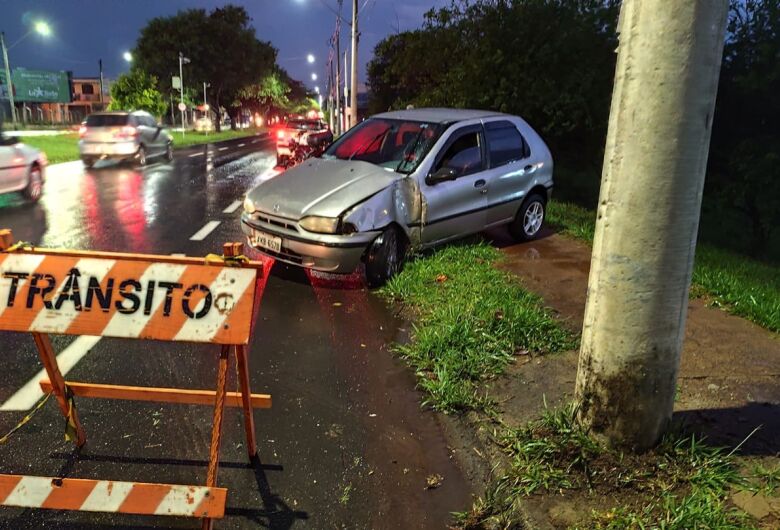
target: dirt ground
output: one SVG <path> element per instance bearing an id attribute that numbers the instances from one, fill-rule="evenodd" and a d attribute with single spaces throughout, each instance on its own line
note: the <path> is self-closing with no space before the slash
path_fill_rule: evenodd
<path id="1" fill-rule="evenodd" d="M 780 462 L 780 337 L 748 321 L 707 305 L 703 298 L 690 301 L 678 385 L 679 389 L 673 419 L 691 431 L 703 434 L 710 445 L 734 447 L 745 439 L 756 427 L 760 427 L 742 446 L 739 453 L 741 463 L 746 466 L 758 461 L 772 465 Z M 506 256 L 501 267 L 518 276 L 528 289 L 542 296 L 546 303 L 573 331 L 580 332 L 584 312 L 591 253 L 589 245 L 547 232 L 542 238 L 531 243 L 512 245 L 499 234 L 491 234 Z M 521 360 L 502 378 L 494 384 L 491 393 L 503 404 L 504 420 L 514 426 L 539 417 L 545 401 L 551 407 L 568 402 L 572 397 L 576 375 L 577 351 L 561 355 Z M 579 521 L 590 512 L 589 506 L 603 510 L 605 500 L 581 498 L 567 502 L 560 496 L 533 496 L 526 505 L 539 528 L 564 528 Z M 730 501 L 755 517 L 763 528 L 780 528 L 780 498 L 734 492 Z"/>

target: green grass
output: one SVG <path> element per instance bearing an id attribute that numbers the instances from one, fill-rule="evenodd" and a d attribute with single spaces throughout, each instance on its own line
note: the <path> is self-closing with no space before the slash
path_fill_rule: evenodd
<path id="1" fill-rule="evenodd" d="M 78 140 L 78 134 L 74 133 L 45 136 L 26 136 L 20 139 L 23 143 L 37 148 L 43 151 L 46 155 L 50 164 L 70 161 L 79 159 L 79 153 L 77 144 Z"/>
<path id="2" fill-rule="evenodd" d="M 570 406 L 552 411 L 546 411 L 541 419 L 515 429 L 506 429 L 498 438 L 498 443 L 511 462 L 506 472 L 489 487 L 485 496 L 477 500 L 470 512 L 457 514 L 458 523 L 465 528 L 482 528 L 507 527 L 518 520 L 518 499 L 537 493 L 557 494 L 577 490 L 592 492 L 594 498 L 611 499 L 617 506 L 592 512 L 589 523 L 579 528 L 620 530 L 631 529 L 653 529 L 678 530 L 698 528 L 717 530 L 753 529 L 750 517 L 726 504 L 730 488 L 743 484 L 732 454 L 705 444 L 699 439 L 678 434 L 668 436 L 653 450 L 642 455 L 625 454 L 601 445 L 577 424 L 575 408 Z"/>
<path id="3" fill-rule="evenodd" d="M 448 246 L 428 256 L 418 258 L 408 263 L 403 272 L 392 279 L 381 291 L 384 296 L 402 304 L 412 311 L 413 335 L 410 343 L 396 346 L 396 351 L 416 372 L 419 387 L 425 392 L 424 403 L 440 411 L 488 410 L 492 402 L 479 387 L 480 382 L 502 373 L 518 354 L 557 352 L 576 347 L 576 339 L 560 325 L 543 306 L 540 298 L 528 292 L 510 275 L 494 267 L 501 253 L 486 243 Z"/>
<path id="4" fill-rule="evenodd" d="M 692 296 L 707 296 L 713 305 L 722 307 L 731 313 L 748 319 L 773 332 L 780 332 L 780 267 L 760 262 L 744 256 L 700 243 L 697 247 L 693 276 Z M 564 234 L 592 244 L 595 226 L 595 212 L 572 204 L 553 201 L 549 204 L 547 221 L 559 229 Z"/>
<path id="5" fill-rule="evenodd" d="M 43 150 L 51 164 L 70 161 L 79 159 L 78 144 L 78 134 L 68 134 L 45 136 L 27 136 L 21 139 L 24 143 Z M 252 128 L 240 130 L 224 130 L 219 133 L 209 133 L 185 132 L 184 138 L 181 133 L 171 131 L 175 147 L 183 147 L 240 138 L 255 135 L 259 130 Z"/>

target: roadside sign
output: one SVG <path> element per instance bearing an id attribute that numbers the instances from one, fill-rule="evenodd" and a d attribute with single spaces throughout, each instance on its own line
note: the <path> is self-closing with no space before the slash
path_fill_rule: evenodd
<path id="1" fill-rule="evenodd" d="M 171 77 L 171 82 L 172 88 L 176 89 L 180 89 L 181 87 L 181 82 L 180 77 L 176 76 Z"/>
<path id="2" fill-rule="evenodd" d="M 71 89 L 67 73 L 63 71 L 30 70 L 23 68 L 14 68 L 12 74 L 12 82 L 14 86 L 14 97 L 16 101 L 33 102 L 53 102 L 66 103 L 71 101 Z"/>
<path id="3" fill-rule="evenodd" d="M 182 102 L 178 104 L 178 109 L 182 112 L 184 112 L 187 108 L 186 104 Z"/>
<path id="4" fill-rule="evenodd" d="M 0 329 L 32 332 L 230 344 L 247 344 L 249 338 L 256 269 L 221 266 L 165 263 L 116 259 L 83 258 L 51 255 L 0 254 Z"/>

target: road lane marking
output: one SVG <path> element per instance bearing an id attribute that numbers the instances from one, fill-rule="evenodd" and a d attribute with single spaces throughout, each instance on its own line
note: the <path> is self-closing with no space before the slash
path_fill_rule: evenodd
<path id="1" fill-rule="evenodd" d="M 205 155 L 204 154 L 203 152 L 198 152 L 200 153 L 195 153 L 187 156 L 191 157 L 190 158 L 201 156 Z"/>
<path id="2" fill-rule="evenodd" d="M 228 147 L 221 147 L 217 150 L 222 151 L 224 151 L 228 149 Z"/>
<path id="3" fill-rule="evenodd" d="M 250 143 L 254 144 L 259 142 L 259 140 L 252 140 L 252 142 Z"/>
<path id="4" fill-rule="evenodd" d="M 223 210 L 223 213 L 227 214 L 231 214 L 233 213 L 242 205 L 242 201 L 238 200 L 236 200 Z"/>
<path id="5" fill-rule="evenodd" d="M 205 225 L 197 232 L 192 236 L 190 238 L 191 241 L 201 241 L 207 237 L 220 223 L 220 221 L 210 221 Z"/>
<path id="6" fill-rule="evenodd" d="M 237 147 L 244 147 L 246 144 L 245 143 L 241 143 L 240 145 L 239 143 Z"/>
<path id="7" fill-rule="evenodd" d="M 182 253 L 171 253 L 173 254 L 169 254 L 173 257 L 186 257 L 186 254 Z"/>
<path id="8" fill-rule="evenodd" d="M 15 393 L 0 407 L 0 411 L 25 411 L 31 409 L 44 394 L 39 385 L 39 381 L 44 378 L 48 377 L 44 369 L 42 369 L 20 389 Z M 97 336 L 80 336 L 74 341 L 57 356 L 57 363 L 63 376 L 65 376 L 99 341 L 101 337 Z"/>

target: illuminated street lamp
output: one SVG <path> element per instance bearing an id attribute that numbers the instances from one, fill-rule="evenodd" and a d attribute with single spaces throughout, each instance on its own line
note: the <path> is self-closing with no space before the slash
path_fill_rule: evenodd
<path id="1" fill-rule="evenodd" d="M 307 62 L 311 64 L 313 64 L 315 61 L 315 56 L 311 53 L 307 55 Z"/>
<path id="2" fill-rule="evenodd" d="M 10 67 L 8 56 L 8 50 L 11 49 L 32 33 L 35 32 L 45 37 L 51 35 L 51 27 L 44 21 L 36 21 L 31 29 L 15 42 L 7 47 L 5 43 L 5 36 L 4 32 L 0 32 L 0 47 L 2 51 L 5 68 L 6 88 L 11 109 L 11 116 L 14 127 L 17 121 L 16 116 L 15 104 L 13 96 L 13 87 L 11 78 Z"/>
<path id="3" fill-rule="evenodd" d="M 123 54 L 123 59 L 127 62 L 129 63 L 132 62 L 133 58 L 131 52 L 127 51 L 126 50 Z"/>
<path id="4" fill-rule="evenodd" d="M 320 92 L 320 87 L 318 86 L 313 87 L 315 88 L 315 93 L 319 94 Z"/>
<path id="5" fill-rule="evenodd" d="M 316 73 L 312 73 L 311 75 L 311 79 L 314 81 L 316 81 L 318 78 Z"/>

